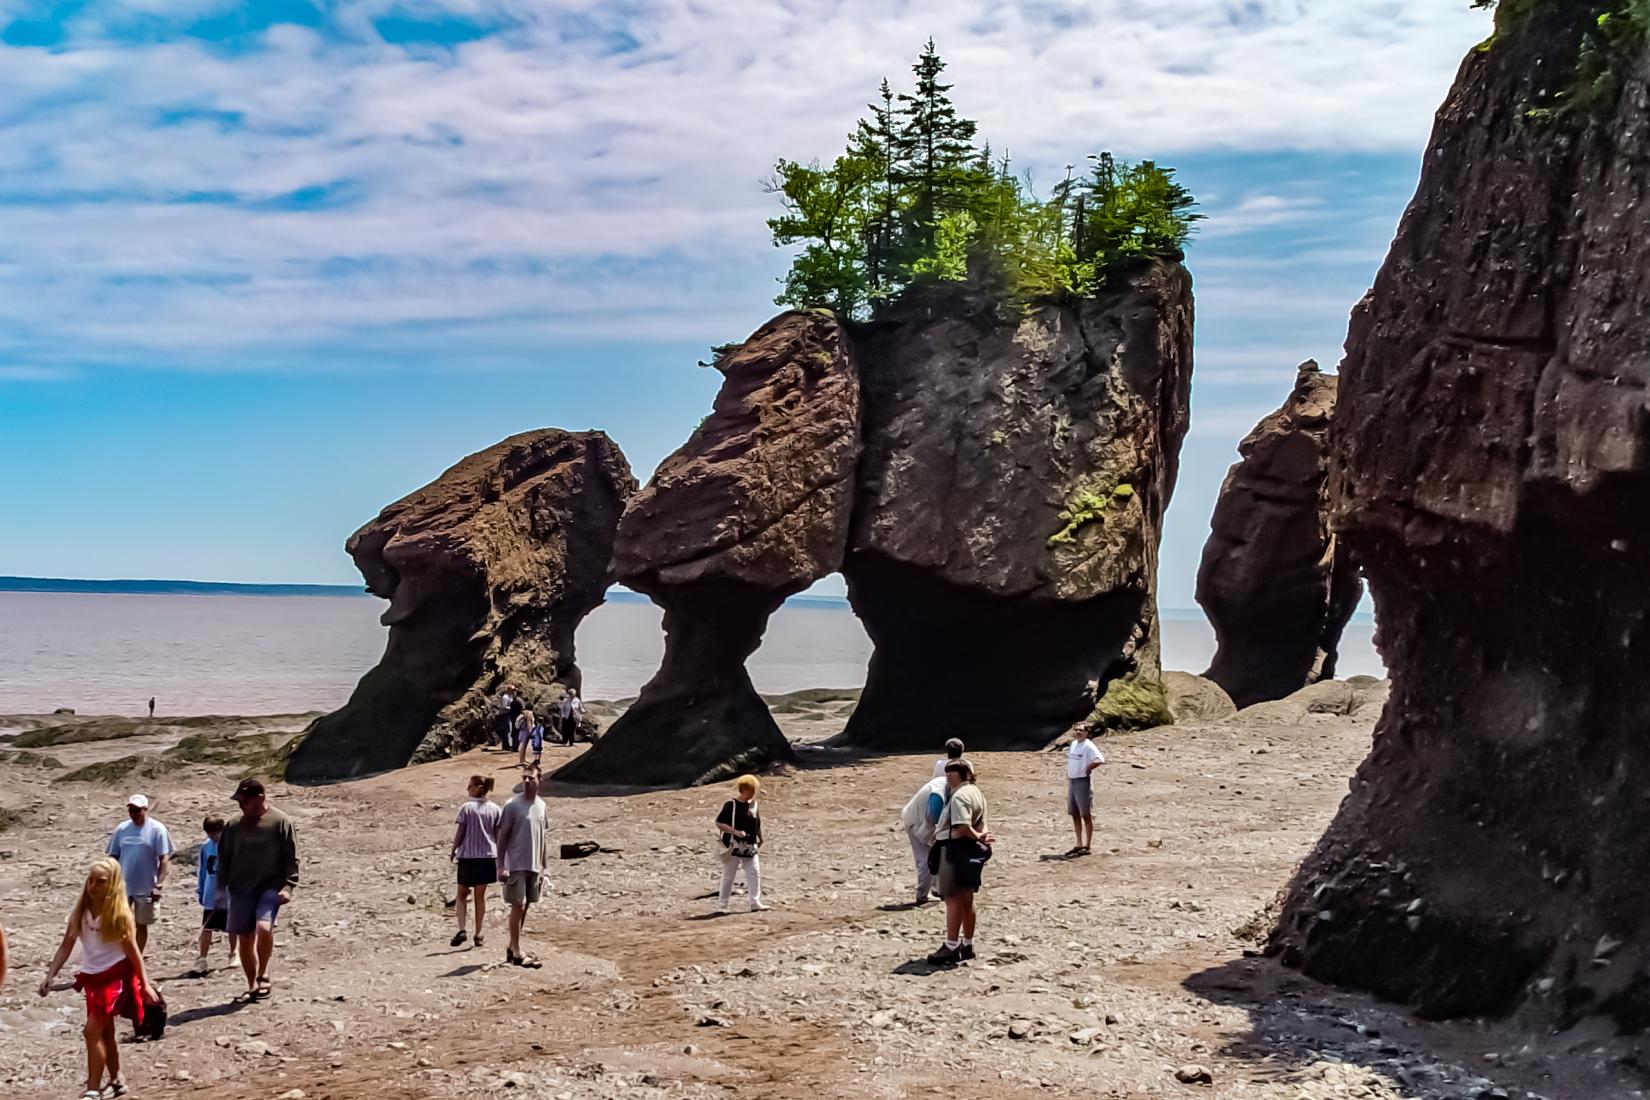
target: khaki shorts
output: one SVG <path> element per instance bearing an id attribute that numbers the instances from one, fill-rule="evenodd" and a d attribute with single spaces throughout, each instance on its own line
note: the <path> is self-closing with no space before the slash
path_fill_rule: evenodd
<path id="1" fill-rule="evenodd" d="M 541 877 L 540 872 L 524 871 L 512 871 L 507 874 L 503 888 L 503 900 L 509 904 L 535 904 L 540 900 Z"/>
<path id="2" fill-rule="evenodd" d="M 149 926 L 154 924 L 156 919 L 156 907 L 152 897 L 130 897 L 129 902 L 133 915 L 134 923 L 139 926 Z"/>

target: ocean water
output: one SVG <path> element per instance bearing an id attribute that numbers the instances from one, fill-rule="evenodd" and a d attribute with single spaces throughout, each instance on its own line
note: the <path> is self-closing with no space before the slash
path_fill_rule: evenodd
<path id="1" fill-rule="evenodd" d="M 377 623 L 384 604 L 370 597 L 106 594 L 0 591 L 0 713 L 40 713 L 67 706 L 81 713 L 142 714 L 153 695 L 160 714 L 259 714 L 333 709 L 345 701 L 360 675 L 379 660 L 387 631 Z M 813 687 L 855 687 L 863 683 L 870 647 L 857 618 L 844 605 L 786 605 L 772 618 L 763 645 L 748 663 L 758 691 L 778 693 Z M 655 670 L 663 650 L 660 611 L 650 603 L 613 599 L 596 610 L 580 628 L 576 642 L 588 699 L 633 696 Z M 1164 667 L 1201 672 L 1215 650 L 1213 634 L 1205 620 L 1164 616 Z M 1367 624 L 1352 623 L 1343 639 L 1340 675 L 1383 674 Z"/>

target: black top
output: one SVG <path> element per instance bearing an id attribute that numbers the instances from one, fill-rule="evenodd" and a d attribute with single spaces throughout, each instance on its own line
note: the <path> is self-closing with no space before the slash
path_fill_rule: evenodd
<path id="1" fill-rule="evenodd" d="M 725 803 L 716 820 L 718 824 L 730 825 L 736 830 L 745 832 L 748 838 L 742 843 L 757 843 L 761 837 L 761 824 L 759 810 L 755 802 L 745 802 L 734 799 Z M 724 847 L 730 846 L 733 840 L 732 834 L 721 833 L 721 841 Z"/>
<path id="2" fill-rule="evenodd" d="M 519 695 L 512 695 L 509 707 L 509 713 L 512 718 L 519 716 L 524 711 L 524 702 Z"/>

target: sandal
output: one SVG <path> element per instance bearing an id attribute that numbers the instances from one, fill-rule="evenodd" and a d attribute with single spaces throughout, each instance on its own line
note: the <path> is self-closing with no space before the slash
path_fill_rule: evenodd
<path id="1" fill-rule="evenodd" d="M 484 939 L 482 935 L 478 933 L 473 938 L 473 945 L 478 948 L 484 946 Z"/>
<path id="2" fill-rule="evenodd" d="M 257 977 L 255 987 L 251 994 L 251 1000 L 261 1000 L 266 999 L 272 995 L 272 982 L 266 977 Z"/>
<path id="3" fill-rule="evenodd" d="M 461 928 L 450 940 L 450 946 L 455 947 L 461 946 L 467 940 L 467 932 Z"/>
<path id="4" fill-rule="evenodd" d="M 129 1094 L 129 1087 L 123 1079 L 116 1079 L 107 1085 L 103 1095 L 113 1098 L 123 1097 Z"/>
<path id="5" fill-rule="evenodd" d="M 542 968 L 542 963 L 530 956 L 516 954 L 507 947 L 506 956 L 507 963 L 514 966 L 532 969 Z"/>
<path id="6" fill-rule="evenodd" d="M 1079 846 L 1075 846 L 1064 853 L 1064 858 L 1072 858 L 1084 854 L 1084 849 Z"/>

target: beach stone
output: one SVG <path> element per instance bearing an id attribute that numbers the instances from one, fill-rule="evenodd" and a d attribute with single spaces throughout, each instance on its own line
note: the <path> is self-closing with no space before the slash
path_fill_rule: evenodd
<path id="1" fill-rule="evenodd" d="M 1231 716 L 1236 710 L 1233 701 L 1219 684 L 1204 677 L 1178 671 L 1165 671 L 1162 675 L 1169 711 L 1176 722 L 1202 721 L 1215 721 Z"/>
<path id="2" fill-rule="evenodd" d="M 1361 988 L 1434 1017 L 1507 1017 L 1569 1029 L 1583 1017 L 1635 1033 L 1650 1019 L 1650 984 L 1625 978 L 1650 962 L 1650 887 L 1640 869 L 1650 857 L 1650 742 L 1650 679 L 1643 674 L 1650 640 L 1650 515 L 1640 505 L 1650 494 L 1650 266 L 1644 166 L 1650 155 L 1650 40 L 1625 34 L 1607 60 L 1617 79 L 1545 124 L 1532 121 L 1598 43 L 1595 5 L 1498 5 L 1494 37 L 1468 54 L 1438 115 L 1417 189 L 1386 260 L 1350 325 L 1331 430 L 1334 529 L 1364 569 L 1379 610 L 1379 645 L 1393 682 L 1371 747 L 1333 821 L 1290 884 L 1270 949 L 1315 978 Z M 1412 930 L 1401 902 L 1425 897 L 1424 919 Z M 1619 943 L 1602 967 L 1593 965 L 1602 937 Z M 1555 978 L 1549 996 L 1536 991 L 1541 976 Z"/>
<path id="3" fill-rule="evenodd" d="M 238 1054 L 255 1057 L 265 1056 L 271 1053 L 271 1049 L 268 1043 L 260 1040 L 246 1040 L 236 1045 L 235 1050 Z"/>
<path id="4" fill-rule="evenodd" d="M 688 784 L 724 766 L 752 771 L 796 757 L 751 682 L 744 663 L 759 644 L 769 618 L 787 598 L 840 568 L 848 537 L 860 440 L 860 386 L 852 342 L 828 310 L 789 311 L 771 320 L 740 345 L 719 352 L 713 364 L 724 378 L 710 414 L 627 505 L 614 545 L 613 579 L 649 596 L 663 609 L 666 645 L 663 663 L 632 705 L 591 749 L 556 772 L 557 779 L 588 783 Z"/>
<path id="5" fill-rule="evenodd" d="M 1180 1066 L 1174 1072 L 1175 1080 L 1188 1084 L 1213 1084 L 1213 1076 L 1210 1070 L 1201 1064 L 1189 1063 Z"/>
<path id="6" fill-rule="evenodd" d="M 390 602 L 381 620 L 390 630 L 384 657 L 360 681 L 346 706 L 315 721 L 298 742 L 286 771 L 292 781 L 334 780 L 392 769 L 469 748 L 493 738 L 497 694 L 507 682 L 519 688 L 531 706 L 548 707 L 580 679 L 573 657 L 573 635 L 580 621 L 604 599 L 616 525 L 635 483 L 622 453 L 604 433 L 545 429 L 516 435 L 459 462 L 428 485 L 394 503 L 350 537 L 345 546 L 374 594 Z"/>
<path id="7" fill-rule="evenodd" d="M 1338 378 L 1320 372 L 1317 362 L 1309 360 L 1298 367 L 1294 388 L 1282 406 L 1261 420 L 1239 444 L 1240 461 L 1230 468 L 1217 500 L 1197 576 L 1196 600 L 1204 609 L 1217 637 L 1217 649 L 1206 677 L 1220 685 L 1239 708 L 1288 695 L 1302 687 L 1334 676 L 1340 635 L 1362 596 L 1363 586 L 1357 567 L 1329 528 L 1330 426 L 1336 403 Z"/>
<path id="8" fill-rule="evenodd" d="M 1029 1037 L 1034 1024 L 1028 1020 L 1017 1020 L 1010 1023 L 1007 1029 L 1008 1038 L 1015 1040 L 1023 1040 Z"/>

